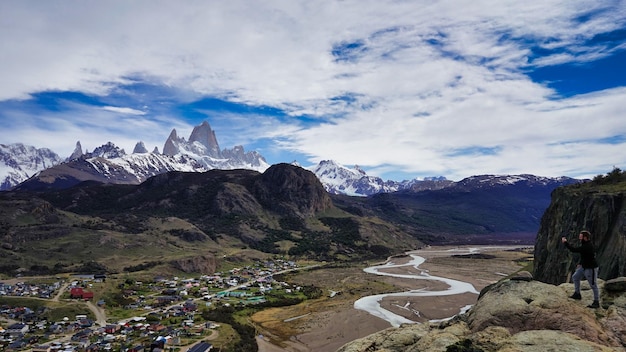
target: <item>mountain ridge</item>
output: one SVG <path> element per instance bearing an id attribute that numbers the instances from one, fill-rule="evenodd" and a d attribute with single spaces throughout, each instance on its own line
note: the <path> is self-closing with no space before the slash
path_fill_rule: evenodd
<path id="1" fill-rule="evenodd" d="M 11 188 L 41 170 L 60 164 L 62 160 L 58 155 L 48 148 L 37 148 L 19 143 L 6 145 L 0 143 L 0 191 Z"/>
<path id="2" fill-rule="evenodd" d="M 142 141 L 138 141 L 130 155 L 110 141 L 89 152 L 84 152 L 79 140 L 71 155 L 64 160 L 47 148 L 38 149 L 19 144 L 6 146 L 0 152 L 5 167 L 0 167 L 0 178 L 5 177 L 0 186 L 0 190 L 6 190 L 14 187 L 18 190 L 39 190 L 71 186 L 84 181 L 95 181 L 105 183 L 138 184 L 155 175 L 171 171 L 180 171 L 203 172 L 213 169 L 221 169 L 228 170 L 241 168 L 264 172 L 270 166 L 262 155 L 255 151 L 246 152 L 243 146 L 236 146 L 230 149 L 220 149 L 215 132 L 210 126 L 208 122 L 204 121 L 193 129 L 188 141 L 178 135 L 176 129 L 172 130 L 163 147 L 163 153 L 159 153 L 157 147 L 149 153 Z M 348 168 L 332 160 L 322 160 L 317 165 L 307 168 L 315 174 L 329 193 L 356 196 L 369 196 L 380 193 L 434 190 L 466 184 L 470 187 L 481 187 L 493 183 L 496 178 L 500 182 L 568 182 L 568 178 L 542 178 L 531 175 L 492 175 L 472 176 L 457 182 L 448 180 L 443 176 L 399 181 L 381 179 L 375 176 L 370 176 L 358 166 Z M 52 161 L 44 162 L 37 162 L 42 156 L 35 156 L 36 152 L 47 156 Z M 471 181 L 482 177 L 484 185 Z M 492 181 L 484 180 L 485 177 L 491 177 Z"/>
<path id="3" fill-rule="evenodd" d="M 329 195 L 312 172 L 289 164 L 275 164 L 262 174 L 253 170 L 210 170 L 202 173 L 173 171 L 154 176 L 138 185 L 105 184 L 91 181 L 83 182 L 68 188 L 34 192 L 13 190 L 0 193 L 0 269 L 15 270 L 20 267 L 49 268 L 56 263 L 77 263 L 88 259 L 100 263 L 113 271 L 123 270 L 122 265 L 141 265 L 162 257 L 190 258 L 208 252 L 218 257 L 238 252 L 276 254 L 325 260 L 358 260 L 389 255 L 396 250 L 409 250 L 420 246 L 421 242 L 387 222 L 350 215 L 335 207 Z M 142 252 L 155 254 L 136 256 L 135 248 L 142 248 Z M 59 250 L 60 243 L 65 243 L 68 249 Z M 101 248 L 99 243 L 110 243 L 109 247 Z M 124 256 L 124 263 L 119 263 L 119 256 Z"/>

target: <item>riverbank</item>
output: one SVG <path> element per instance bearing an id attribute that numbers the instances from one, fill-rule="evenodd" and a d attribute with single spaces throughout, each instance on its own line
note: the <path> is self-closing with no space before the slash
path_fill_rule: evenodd
<path id="1" fill-rule="evenodd" d="M 321 299 L 291 307 L 276 308 L 255 314 L 252 319 L 264 336 L 258 346 L 260 352 L 334 352 L 345 343 L 390 327 L 391 323 L 354 307 L 354 302 L 365 296 L 387 292 L 399 292 L 411 290 L 427 290 L 432 291 L 445 290 L 447 285 L 439 281 L 402 278 L 369 274 L 363 271 L 364 266 L 360 268 L 342 268 L 317 270 L 295 275 L 289 279 L 301 284 L 314 284 L 327 290 L 328 295 Z M 489 247 L 471 246 L 478 249 L 451 247 L 436 247 L 410 252 L 426 259 L 417 270 L 410 266 L 390 269 L 394 273 L 415 275 L 426 271 L 428 275 L 437 276 L 470 283 L 477 291 L 522 268 L 520 261 L 532 257 L 531 253 L 510 250 L 514 247 Z M 409 297 L 396 296 L 381 300 L 381 307 L 412 320 L 420 322 L 448 318 L 458 313 L 463 308 L 476 302 L 477 293 L 462 293 L 445 296 Z M 409 255 L 393 258 L 394 264 L 406 263 L 412 259 Z M 477 252 L 490 255 L 482 257 L 463 256 Z M 298 320 L 289 320 L 301 316 Z"/>

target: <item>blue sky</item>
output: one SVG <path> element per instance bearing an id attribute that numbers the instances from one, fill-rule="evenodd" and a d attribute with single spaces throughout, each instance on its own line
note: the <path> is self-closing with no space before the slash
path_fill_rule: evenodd
<path id="1" fill-rule="evenodd" d="M 223 149 L 238 145 L 260 152 L 270 164 L 296 161 L 305 167 L 329 159 L 350 167 L 357 164 L 369 174 L 395 180 L 440 176 L 455 180 L 478 174 L 533 174 L 541 176 L 594 177 L 626 164 L 626 1 L 436 1 L 367 0 L 319 1 L 100 1 L 0 1 L 0 144 L 21 142 L 69 156 L 78 140 L 88 151 L 110 141 L 130 152 L 139 140 L 150 150 L 162 147 L 172 128 L 187 139 L 193 127 L 208 120 Z"/>

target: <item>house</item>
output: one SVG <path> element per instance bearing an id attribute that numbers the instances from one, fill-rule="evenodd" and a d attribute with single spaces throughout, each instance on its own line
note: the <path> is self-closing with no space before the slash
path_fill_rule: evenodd
<path id="1" fill-rule="evenodd" d="M 70 291 L 70 298 L 82 298 L 83 292 L 83 288 L 79 287 L 72 287 Z"/>
<path id="2" fill-rule="evenodd" d="M 113 334 L 118 332 L 121 328 L 121 326 L 119 325 L 113 324 L 109 324 L 105 326 L 104 331 L 105 333 L 109 334 Z"/>
<path id="3" fill-rule="evenodd" d="M 10 350 L 19 350 L 23 348 L 27 345 L 27 342 L 23 340 L 20 339 L 12 342 L 9 344 L 7 349 Z"/>
<path id="4" fill-rule="evenodd" d="M 11 335 L 17 335 L 24 334 L 29 331 L 29 326 L 26 324 L 20 323 L 16 323 L 7 327 L 7 332 Z"/>
<path id="5" fill-rule="evenodd" d="M 50 352 L 52 349 L 53 348 L 49 345 L 36 345 L 38 346 L 34 346 L 31 350 L 33 352 Z"/>
<path id="6" fill-rule="evenodd" d="M 78 323 L 81 328 L 84 328 L 93 326 L 93 321 L 92 321 L 89 319 L 81 319 Z"/>
<path id="7" fill-rule="evenodd" d="M 211 351 L 213 346 L 209 343 L 203 341 L 196 344 L 189 349 L 188 352 L 204 352 Z"/>
<path id="8" fill-rule="evenodd" d="M 49 326 L 48 331 L 54 334 L 58 334 L 63 332 L 63 326 L 56 323 Z"/>
<path id="9" fill-rule="evenodd" d="M 75 299 L 80 299 L 89 300 L 93 299 L 94 295 L 93 292 L 87 291 L 80 287 L 72 287 L 70 291 L 70 298 Z"/>
<path id="10" fill-rule="evenodd" d="M 142 345 L 138 345 L 129 349 L 128 350 L 127 352 L 142 352 L 144 350 L 144 346 Z"/>
<path id="11" fill-rule="evenodd" d="M 193 312 L 197 310 L 197 304 L 196 304 L 192 301 L 188 301 L 183 304 L 183 311 L 188 312 Z"/>
<path id="12" fill-rule="evenodd" d="M 161 324 L 156 323 L 158 324 L 153 324 L 149 325 L 148 329 L 151 331 L 158 332 L 163 331 L 167 329 L 167 327 Z"/>

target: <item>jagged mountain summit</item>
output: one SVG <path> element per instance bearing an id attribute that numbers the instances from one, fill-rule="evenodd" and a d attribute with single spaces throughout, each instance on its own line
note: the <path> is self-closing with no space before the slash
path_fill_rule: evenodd
<path id="1" fill-rule="evenodd" d="M 244 147 L 240 145 L 236 146 L 231 149 L 220 149 L 215 133 L 211 128 L 208 122 L 205 121 L 193 129 L 188 141 L 183 137 L 178 137 L 176 129 L 172 130 L 163 148 L 163 154 L 169 156 L 185 155 L 205 165 L 207 169 L 229 169 L 242 168 L 255 170 L 261 172 L 265 171 L 269 165 L 261 154 L 255 151 L 245 152 Z"/>
<path id="2" fill-rule="evenodd" d="M 351 169 L 337 163 L 331 160 L 324 160 L 310 170 L 315 173 L 329 193 L 335 194 L 358 195 L 363 196 L 383 192 L 396 192 L 399 188 L 397 183 L 392 181 L 384 181 L 380 178 L 367 175 L 365 171 L 356 166 Z"/>
<path id="3" fill-rule="evenodd" d="M 141 140 L 136 145 L 131 155 L 111 142 L 96 148 L 91 153 L 87 152 L 83 153 L 81 143 L 77 142 L 75 150 L 64 163 L 49 164 L 34 171 L 41 171 L 35 175 L 30 174 L 17 178 L 13 178 L 3 186 L 0 190 L 8 189 L 22 182 L 17 188 L 36 190 L 52 188 L 65 188 L 84 181 L 93 181 L 117 184 L 138 184 L 153 176 L 170 171 L 202 172 L 214 169 L 248 169 L 263 172 L 270 166 L 257 151 L 246 152 L 242 146 L 236 146 L 231 149 L 220 150 L 215 133 L 206 121 L 194 128 L 188 141 L 177 136 L 176 130 L 172 130 L 163 148 L 163 154 L 159 154 L 157 148 L 150 154 Z M 34 176 L 27 180 L 28 176 Z"/>
<path id="4" fill-rule="evenodd" d="M 149 152 L 142 141 L 139 141 L 135 146 L 133 150 L 133 154 L 144 154 Z"/>
<path id="5" fill-rule="evenodd" d="M 203 172 L 214 169 L 230 170 L 239 168 L 264 172 L 269 166 L 263 156 L 256 151 L 246 152 L 242 146 L 236 146 L 231 149 L 220 149 L 216 134 L 207 121 L 193 128 L 189 140 L 178 136 L 176 129 L 172 130 L 163 147 L 163 154 L 156 147 L 150 153 L 141 140 L 136 144 L 131 155 L 111 142 L 96 148 L 91 152 L 84 151 L 79 140 L 74 151 L 65 161 L 49 150 L 57 159 L 47 162 L 32 162 L 34 147 L 5 147 L 2 158 L 5 162 L 5 167 L 0 167 L 0 190 L 7 190 L 23 182 L 20 189 L 34 189 L 68 187 L 83 181 L 95 181 L 104 183 L 127 184 L 138 184 L 150 177 L 169 171 Z M 375 194 L 403 191 L 419 192 L 428 190 L 432 191 L 452 187 L 490 187 L 499 183 L 532 182 L 550 182 L 561 183 L 559 179 L 540 178 L 529 175 L 505 176 L 476 176 L 457 182 L 440 177 L 399 181 L 384 180 L 379 177 L 367 175 L 365 171 L 357 166 L 349 168 L 331 160 L 325 160 L 310 169 L 318 178 L 328 193 L 355 196 L 370 196 Z M 291 164 L 299 166 L 295 161 Z"/>
<path id="6" fill-rule="evenodd" d="M 0 143 L 0 190 L 5 190 L 29 178 L 41 170 L 57 165 L 63 162 L 62 158 L 48 148 L 37 148 L 19 143 L 6 145 Z"/>
<path id="7" fill-rule="evenodd" d="M 435 177 L 422 180 L 415 179 L 402 181 L 384 180 L 379 177 L 367 175 L 365 171 L 360 168 L 357 164 L 351 169 L 331 160 L 324 160 L 310 170 L 315 173 L 322 183 L 327 191 L 332 194 L 342 194 L 354 196 L 368 196 L 380 193 L 388 193 L 407 190 L 414 191 L 433 190 L 445 188 L 454 184 L 454 182 L 446 179 L 445 177 Z"/>

